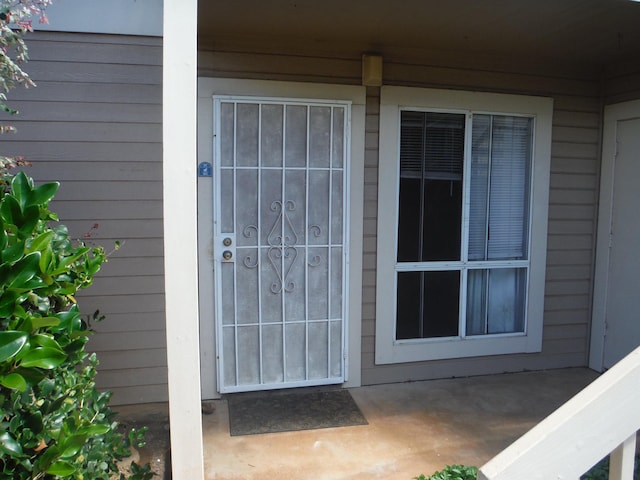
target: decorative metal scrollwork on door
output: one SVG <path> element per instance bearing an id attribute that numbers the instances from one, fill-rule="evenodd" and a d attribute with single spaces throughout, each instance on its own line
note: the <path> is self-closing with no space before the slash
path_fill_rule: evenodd
<path id="1" fill-rule="evenodd" d="M 289 277 L 298 256 L 298 249 L 299 237 L 294 228 L 288 213 L 296 210 L 296 204 L 292 201 L 288 200 L 283 202 L 279 201 L 274 201 L 271 205 L 270 209 L 279 214 L 271 229 L 267 239 L 269 247 L 267 256 L 278 278 L 271 284 L 270 289 L 272 293 L 276 294 L 282 291 L 291 292 L 295 289 L 295 282 L 289 280 Z"/>
<path id="2" fill-rule="evenodd" d="M 277 213 L 277 217 L 272 226 L 267 237 L 267 256 L 277 278 L 271 283 L 270 290 L 274 295 L 284 291 L 290 293 L 294 291 L 296 285 L 294 281 L 290 280 L 291 273 L 299 255 L 299 246 L 300 238 L 294 227 L 288 212 L 296 212 L 296 203 L 290 200 L 284 201 L 277 200 L 271 204 L 270 210 Z M 254 259 L 250 253 L 242 260 L 246 268 L 257 268 L 259 264 L 258 257 Z M 247 225 L 243 230 L 244 238 L 250 238 L 259 233 L 256 225 Z M 317 225 L 310 225 L 309 230 L 310 234 L 318 238 L 323 230 Z M 320 255 L 315 255 L 307 261 L 309 266 L 316 267 L 321 263 Z"/>

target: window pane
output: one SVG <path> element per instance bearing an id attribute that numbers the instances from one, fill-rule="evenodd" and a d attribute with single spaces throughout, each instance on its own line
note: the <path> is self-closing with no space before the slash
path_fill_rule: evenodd
<path id="1" fill-rule="evenodd" d="M 414 262 L 460 259 L 460 252 L 462 201 L 462 176 L 464 153 L 464 135 L 465 115 L 451 114 L 403 111 L 401 122 L 399 216 L 397 261 Z"/>
<path id="2" fill-rule="evenodd" d="M 527 259 L 527 246 L 529 211 L 529 186 L 531 155 L 531 119 L 520 117 L 502 117 L 496 116 L 493 120 L 493 130 L 489 216 L 488 259 Z"/>
<path id="3" fill-rule="evenodd" d="M 472 136 L 471 167 L 470 177 L 469 236 L 468 256 L 469 260 L 486 260 L 487 236 L 488 232 L 487 215 L 489 167 L 490 161 L 491 117 L 487 115 L 474 115 L 473 119 Z"/>
<path id="4" fill-rule="evenodd" d="M 469 270 L 468 275 L 467 290 L 466 335 L 475 335 L 524 332 L 525 302 L 527 269 L 497 269 L 487 270 Z"/>
<path id="5" fill-rule="evenodd" d="M 532 118 L 521 117 L 475 115 L 472 136 L 472 169 L 470 191 L 469 260 L 480 260 L 526 259 L 528 255 L 527 248 L 529 213 L 529 192 L 531 161 Z"/>
<path id="6" fill-rule="evenodd" d="M 435 272 L 398 272 L 396 339 L 427 338 L 457 336 L 459 331 L 459 295 L 460 271 L 439 271 Z"/>

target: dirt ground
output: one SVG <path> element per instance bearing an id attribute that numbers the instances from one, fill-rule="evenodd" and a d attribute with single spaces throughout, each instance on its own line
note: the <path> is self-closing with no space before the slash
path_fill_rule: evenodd
<path id="1" fill-rule="evenodd" d="M 133 406 L 116 406 L 111 409 L 118 414 L 117 419 L 124 434 L 134 428 L 138 430 L 146 426 L 148 429 L 145 436 L 146 443 L 144 447 L 134 449 L 132 456 L 122 461 L 122 467 L 127 468 L 133 460 L 140 465 L 150 464 L 152 470 L 156 475 L 155 480 L 171 480 L 169 415 L 167 404 L 146 404 Z"/>

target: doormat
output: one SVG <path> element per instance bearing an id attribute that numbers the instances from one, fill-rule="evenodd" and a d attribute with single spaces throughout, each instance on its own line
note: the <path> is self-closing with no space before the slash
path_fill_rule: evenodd
<path id="1" fill-rule="evenodd" d="M 361 425 L 369 424 L 348 391 L 342 389 L 338 390 L 291 393 L 273 392 L 275 391 L 244 394 L 236 394 L 228 396 L 230 430 L 231 436 L 258 434 Z"/>

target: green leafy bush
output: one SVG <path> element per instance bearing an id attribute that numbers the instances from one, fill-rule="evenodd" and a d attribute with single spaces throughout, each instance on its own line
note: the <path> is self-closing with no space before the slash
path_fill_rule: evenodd
<path id="1" fill-rule="evenodd" d="M 50 183 L 35 187 L 32 179 L 21 172 L 12 178 L 10 185 L 0 195 L 0 479 L 42 479 L 72 476 L 77 479 L 107 479 L 119 476 L 117 461 L 129 455 L 130 443 L 142 441 L 138 431 L 125 437 L 116 431 L 117 424 L 108 406 L 110 394 L 97 392 L 94 380 L 97 362 L 95 355 L 87 355 L 85 348 L 90 329 L 82 317 L 74 296 L 78 290 L 89 286 L 107 256 L 102 247 L 89 247 L 72 241 L 65 226 L 57 224 L 58 217 L 49 210 L 49 203 L 58 189 L 58 183 Z M 148 467 L 137 467 L 130 478 L 146 479 L 152 476 Z"/>
<path id="2" fill-rule="evenodd" d="M 451 465 L 445 467 L 442 471 L 438 471 L 428 477 L 421 475 L 414 480 L 477 480 L 477 468 L 463 465 Z"/>

